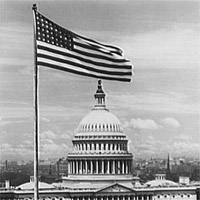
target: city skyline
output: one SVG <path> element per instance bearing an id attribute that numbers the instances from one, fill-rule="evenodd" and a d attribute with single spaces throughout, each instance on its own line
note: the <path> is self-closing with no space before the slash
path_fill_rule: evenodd
<path id="1" fill-rule="evenodd" d="M 123 1 L 83 1 L 51 1 L 38 1 L 39 11 L 57 23 L 78 33 L 109 44 L 116 45 L 124 49 L 126 57 L 130 59 L 135 67 L 132 83 L 123 83 L 103 81 L 103 87 L 106 93 L 106 103 L 111 112 L 119 118 L 130 141 L 129 146 L 135 157 L 156 157 L 167 156 L 168 152 L 172 157 L 185 155 L 186 156 L 198 155 L 200 151 L 199 118 L 199 61 L 198 57 L 199 27 L 198 1 L 162 1 Z M 1 160 L 18 158 L 28 160 L 33 156 L 33 124 L 34 120 L 33 101 L 33 26 L 32 5 L 35 1 L 21 1 L 1 1 L 1 79 L 0 83 L 1 107 Z M 92 108 L 95 102 L 93 96 L 97 87 L 97 80 L 45 68 L 40 68 L 40 158 L 50 157 L 66 157 L 72 146 L 71 139 L 80 121 Z"/>

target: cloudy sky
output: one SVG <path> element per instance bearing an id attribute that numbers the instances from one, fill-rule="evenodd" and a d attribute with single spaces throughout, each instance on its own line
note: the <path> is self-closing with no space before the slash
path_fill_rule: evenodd
<path id="1" fill-rule="evenodd" d="M 11 160 L 22 159 L 28 160 L 33 159 L 33 124 L 34 120 L 33 97 L 33 28 L 32 3 L 38 3 L 39 11 L 59 24 L 78 33 L 105 43 L 119 46 L 124 49 L 126 57 L 130 59 L 134 65 L 134 76 L 131 83 L 126 83 L 103 81 L 103 85 L 107 95 L 107 105 L 111 112 L 119 118 L 130 141 L 129 144 L 130 150 L 136 158 L 166 157 L 169 152 L 172 157 L 179 156 L 191 156 L 200 157 L 200 120 L 199 116 L 200 110 L 199 57 L 199 1 L 144 1 L 116 1 L 112 0 L 94 1 L 74 1 L 70 0 L 62 1 L 21 1 L 17 0 L 13 1 L 0 0 L 0 7 L 0 62 L 0 112 L 1 120 L 0 130 L 1 160 L 7 159 Z M 94 104 L 93 96 L 97 86 L 97 80 L 46 68 L 40 68 L 40 158 L 55 158 L 66 157 L 72 147 L 71 140 L 81 119 L 90 111 Z"/>

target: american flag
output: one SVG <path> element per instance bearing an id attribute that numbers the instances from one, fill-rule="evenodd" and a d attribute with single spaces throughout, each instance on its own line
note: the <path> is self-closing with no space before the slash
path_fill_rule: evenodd
<path id="1" fill-rule="evenodd" d="M 36 46 L 37 50 L 36 54 L 37 58 L 37 65 L 66 71 L 72 73 L 96 78 L 101 79 L 113 80 L 117 81 L 130 82 L 132 75 L 132 65 L 129 60 L 123 57 L 123 51 L 118 47 L 101 43 L 94 40 L 77 34 L 60 26 L 44 16 L 35 10 L 34 13 L 35 17 L 36 41 Z"/>

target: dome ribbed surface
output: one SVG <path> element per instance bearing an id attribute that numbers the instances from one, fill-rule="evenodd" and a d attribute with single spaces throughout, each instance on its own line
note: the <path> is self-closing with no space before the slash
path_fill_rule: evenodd
<path id="1" fill-rule="evenodd" d="M 98 133 L 102 134 L 102 132 L 113 133 L 123 133 L 122 125 L 121 124 L 119 120 L 115 115 L 111 113 L 106 109 L 102 109 L 96 110 L 94 109 L 87 115 L 83 118 L 78 127 L 77 133 L 94 133 L 94 131 L 97 135 Z"/>

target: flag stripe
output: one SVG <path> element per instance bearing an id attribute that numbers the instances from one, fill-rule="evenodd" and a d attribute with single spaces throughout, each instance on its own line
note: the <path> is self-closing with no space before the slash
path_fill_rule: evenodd
<path id="1" fill-rule="evenodd" d="M 114 58 L 111 57 L 111 58 L 106 57 L 99 54 L 90 53 L 89 51 L 84 51 L 84 49 L 82 50 L 81 48 L 77 48 L 73 50 L 75 52 L 83 55 L 86 56 L 94 58 L 102 59 L 114 62 L 125 63 L 123 62 L 128 62 L 128 60 L 122 59 L 118 59 L 118 60 Z"/>
<path id="2" fill-rule="evenodd" d="M 41 41 L 39 46 L 38 44 L 38 52 L 42 53 L 41 52 L 43 49 L 44 51 L 42 52 L 46 54 L 51 53 L 55 53 L 55 56 L 57 56 L 61 55 L 66 57 L 67 60 L 68 56 L 70 58 L 74 58 L 86 63 L 95 65 L 105 67 L 117 69 L 128 69 L 130 72 L 131 67 L 132 67 L 129 63 L 125 63 L 124 65 L 118 63 L 108 62 L 107 61 L 101 62 L 95 61 L 93 58 L 92 60 L 89 56 L 89 59 L 87 59 L 88 57 L 85 58 L 85 57 L 74 54 L 72 54 L 69 50 L 60 48 L 58 46 L 55 50 L 54 46 L 50 47 L 48 47 L 52 45 L 45 45 L 45 42 L 42 46 L 41 43 Z M 46 50 L 46 53 L 45 52 Z"/>
<path id="3" fill-rule="evenodd" d="M 74 62 L 68 59 L 69 60 L 59 58 L 54 56 L 47 55 L 41 54 L 38 53 L 38 57 L 45 58 L 52 61 L 58 61 L 56 62 L 72 65 L 78 67 L 81 69 L 82 68 L 92 72 L 96 72 L 104 74 L 113 75 L 130 76 L 131 76 L 131 72 L 114 71 L 109 71 L 96 68 L 91 67 L 84 65 L 81 63 Z"/>
<path id="4" fill-rule="evenodd" d="M 75 46 L 74 49 L 85 50 L 86 48 L 88 53 L 89 52 L 96 55 L 97 53 L 97 55 L 101 55 L 103 56 L 102 59 L 107 59 L 105 58 L 120 60 L 122 62 L 127 62 L 128 60 L 124 58 L 121 55 L 120 56 L 118 51 L 116 55 L 115 51 L 114 53 L 111 51 L 105 48 L 99 47 L 97 48 L 99 49 L 89 46 L 91 44 L 88 44 L 81 40 L 74 39 L 73 41 Z M 112 59 L 111 61 L 113 61 Z"/>
<path id="5" fill-rule="evenodd" d="M 78 37 L 91 43 L 100 45 L 107 48 L 111 48 L 111 50 L 115 50 L 121 52 L 122 52 L 122 49 L 119 48 L 115 46 L 105 44 L 101 43 L 89 38 L 84 37 L 73 32 L 73 34 L 74 34 Z"/>
<path id="6" fill-rule="evenodd" d="M 126 69 L 116 69 L 115 67 L 111 68 L 110 68 L 109 64 L 107 68 L 107 66 L 100 66 L 88 63 L 81 61 L 78 59 L 67 56 L 67 57 L 57 53 L 54 53 L 47 51 L 39 49 L 38 50 L 38 57 L 42 57 L 47 58 L 47 56 L 51 56 L 48 58 L 53 60 L 55 56 L 55 59 L 59 58 L 61 62 L 63 59 L 63 61 L 68 60 L 75 63 L 82 64 L 83 66 L 90 67 L 95 69 L 95 68 L 100 70 L 111 71 L 111 72 L 114 71 L 123 72 L 127 73 L 128 71 L 130 74 L 130 70 Z"/>
<path id="7" fill-rule="evenodd" d="M 100 79 L 111 80 L 115 81 L 130 82 L 130 78 L 128 77 L 129 78 L 118 76 L 108 76 L 99 74 L 95 74 L 88 72 L 84 72 L 81 70 L 76 70 L 72 69 L 69 67 L 58 65 L 52 64 L 52 62 L 50 63 L 46 62 L 48 61 L 42 62 L 43 61 L 38 61 L 38 65 L 41 66 L 47 67 L 51 68 L 65 71 L 81 75 L 86 76 L 87 76 Z"/>
<path id="8" fill-rule="evenodd" d="M 99 53 L 99 52 L 104 54 L 106 55 L 113 56 L 111 55 L 116 54 L 120 56 L 119 52 L 114 51 L 110 50 L 108 50 L 105 48 L 100 47 L 92 44 L 84 43 L 83 43 L 79 41 L 74 40 L 74 44 L 77 46 L 87 49 L 92 50 L 97 53 Z"/>
<path id="9" fill-rule="evenodd" d="M 113 49 L 107 48 L 100 45 L 95 44 L 87 42 L 88 41 L 83 41 L 79 39 L 78 42 L 78 46 L 81 46 L 83 43 L 83 46 L 88 46 L 92 49 L 98 49 L 96 50 L 100 51 L 104 53 L 105 52 L 110 53 L 108 52 L 119 54 L 117 55 L 121 55 L 121 52 L 119 53 L 120 52 Z M 74 43 L 77 44 L 76 39 L 74 39 Z"/>
<path id="10" fill-rule="evenodd" d="M 38 57 L 38 62 L 41 66 L 41 63 L 46 63 L 55 65 L 55 67 L 58 66 L 62 67 L 66 67 L 66 66 L 70 69 L 78 71 L 81 71 L 85 73 L 91 73 L 91 71 L 83 68 L 80 68 L 74 65 L 71 65 L 56 61 L 47 59 L 46 58 Z M 108 74 L 104 74 L 96 72 L 92 72 L 92 74 L 102 76 L 111 76 Z M 122 77 L 121 75 L 114 75 L 112 76 L 118 77 Z M 122 76 L 124 77 L 122 78 L 127 78 L 130 76 Z"/>

